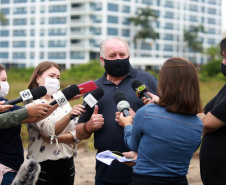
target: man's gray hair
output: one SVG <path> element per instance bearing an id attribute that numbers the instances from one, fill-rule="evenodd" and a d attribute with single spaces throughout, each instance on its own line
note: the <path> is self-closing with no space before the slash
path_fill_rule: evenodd
<path id="1" fill-rule="evenodd" d="M 106 43 L 107 42 L 110 40 L 118 40 L 122 41 L 125 45 L 127 49 L 128 55 L 130 55 L 130 48 L 127 41 L 123 38 L 118 36 L 119 37 L 113 37 L 107 38 L 102 41 L 100 45 L 100 56 L 104 58 L 104 46 Z"/>

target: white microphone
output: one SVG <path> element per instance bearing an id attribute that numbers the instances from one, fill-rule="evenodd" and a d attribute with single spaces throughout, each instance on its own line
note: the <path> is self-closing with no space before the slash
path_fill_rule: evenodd
<path id="1" fill-rule="evenodd" d="M 123 112 L 123 115 L 126 117 L 130 115 L 129 113 L 130 105 L 126 100 L 126 98 L 123 92 L 119 91 L 117 91 L 114 95 L 114 99 L 117 106 L 118 111 Z"/>
<path id="2" fill-rule="evenodd" d="M 32 159 L 28 159 L 30 160 L 25 161 L 21 166 L 16 176 L 11 185 L 35 185 L 38 179 L 38 178 L 41 168 L 39 164 L 39 163 Z"/>

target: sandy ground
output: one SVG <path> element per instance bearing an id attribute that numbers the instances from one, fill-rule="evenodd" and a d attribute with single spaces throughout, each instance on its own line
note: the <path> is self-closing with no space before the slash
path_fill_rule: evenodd
<path id="1" fill-rule="evenodd" d="M 78 150 L 78 155 L 76 159 L 75 160 L 76 173 L 75 180 L 75 185 L 94 185 L 95 167 L 95 156 L 96 152 L 85 148 L 81 148 L 79 149 Z M 198 153 L 195 153 L 191 161 L 188 174 L 187 176 L 189 183 L 189 185 L 202 185 L 200 177 Z"/>

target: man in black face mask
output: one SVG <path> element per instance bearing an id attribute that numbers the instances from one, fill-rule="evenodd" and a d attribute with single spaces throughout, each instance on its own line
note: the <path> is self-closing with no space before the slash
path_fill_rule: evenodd
<path id="1" fill-rule="evenodd" d="M 225 184 L 226 180 L 226 148 L 222 146 L 226 144 L 226 91 L 226 84 L 222 88 L 214 98 L 208 102 L 208 103 L 204 108 L 204 116 L 202 119 L 204 127 L 202 143 L 200 151 L 200 166 L 201 178 L 204 185 L 221 185 Z M 221 71 L 225 77 L 226 75 L 226 37 L 220 42 L 221 54 L 223 56 L 223 60 L 221 64 Z"/>
<path id="2" fill-rule="evenodd" d="M 98 153 L 107 150 L 123 152 L 127 152 L 129 150 L 124 143 L 123 133 L 123 129 L 115 120 L 115 113 L 117 110 L 115 102 L 113 97 L 116 91 L 122 91 L 126 96 L 126 98 L 132 108 L 135 112 L 144 105 L 141 99 L 138 98 L 131 85 L 134 80 L 138 80 L 145 84 L 153 94 L 157 94 L 157 82 L 156 78 L 147 72 L 136 70 L 130 65 L 129 58 L 130 56 L 129 51 L 129 47 L 126 41 L 119 37 L 115 38 L 110 38 L 103 41 L 100 46 L 100 59 L 106 71 L 101 78 L 95 81 L 96 85 L 104 90 L 104 95 L 98 102 L 94 110 L 87 108 L 85 113 L 79 117 L 79 123 L 76 127 L 76 135 L 79 140 L 88 139 L 94 132 L 94 144 Z M 96 170 L 95 185 L 127 185 L 130 183 L 132 174 L 132 168 L 121 163 L 115 161 L 109 166 L 99 161 L 96 161 Z"/>

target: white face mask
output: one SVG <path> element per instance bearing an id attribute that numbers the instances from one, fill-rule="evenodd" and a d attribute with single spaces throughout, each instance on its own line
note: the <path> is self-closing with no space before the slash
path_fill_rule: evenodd
<path id="1" fill-rule="evenodd" d="M 7 81 L 1 81 L 0 84 L 1 87 L 0 92 L 0 96 L 3 97 L 4 97 L 8 94 L 9 90 L 9 85 Z"/>
<path id="2" fill-rule="evenodd" d="M 45 83 L 44 87 L 45 86 L 47 90 L 47 94 L 50 95 L 51 95 L 57 92 L 60 88 L 60 83 L 58 79 L 49 78 L 45 78 Z"/>

